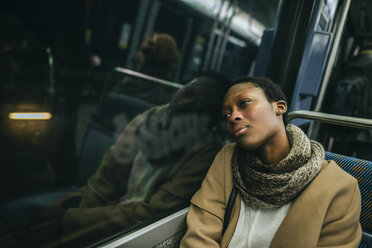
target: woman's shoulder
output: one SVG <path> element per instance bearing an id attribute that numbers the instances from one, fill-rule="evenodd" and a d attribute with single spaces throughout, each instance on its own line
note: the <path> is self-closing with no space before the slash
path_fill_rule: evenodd
<path id="1" fill-rule="evenodd" d="M 205 210 L 219 217 L 219 218 L 223 218 L 225 206 L 233 185 L 232 179 L 231 166 L 231 160 L 235 146 L 235 144 L 226 144 L 219 152 L 216 156 L 213 163 L 209 169 L 200 189 L 193 197 L 191 201 L 192 203 L 200 208 Z"/>
<path id="2" fill-rule="evenodd" d="M 357 180 L 337 165 L 334 161 L 330 160 L 331 161 L 324 160 L 322 167 L 319 173 L 304 191 L 305 195 L 309 194 L 318 199 L 322 199 L 321 201 L 327 202 L 333 199 L 342 195 L 346 195 L 353 194 L 358 184 Z"/>
<path id="3" fill-rule="evenodd" d="M 215 157 L 213 162 L 210 168 L 208 173 L 213 175 L 217 174 L 221 176 L 221 173 L 225 173 L 223 171 L 229 170 L 231 160 L 235 147 L 235 143 L 231 143 L 233 144 L 225 144 L 219 151 Z"/>
<path id="4" fill-rule="evenodd" d="M 221 152 L 222 152 L 226 155 L 231 155 L 232 158 L 232 155 L 235 149 L 236 145 L 236 143 L 228 143 L 226 144 L 225 144 L 221 150 Z"/>
<path id="5" fill-rule="evenodd" d="M 346 204 L 349 200 L 355 194 L 358 187 L 358 183 L 356 179 L 346 172 L 341 169 L 334 161 L 328 161 L 324 160 L 321 170 L 318 174 L 296 199 L 292 208 L 299 205 L 301 210 L 305 206 L 310 205 L 314 205 L 312 208 L 317 210 L 319 212 L 323 212 L 327 210 L 331 204 L 341 205 Z M 338 204 L 341 202 L 343 204 Z"/>
<path id="6" fill-rule="evenodd" d="M 224 173 L 231 174 L 229 173 L 231 170 L 231 161 L 236 145 L 235 143 L 228 143 L 230 144 L 225 144 L 216 156 L 212 165 L 212 167 L 217 167 L 216 170 L 219 171 L 224 170 L 223 174 Z"/>
<path id="7" fill-rule="evenodd" d="M 331 160 L 324 160 L 322 168 L 317 177 L 328 180 L 328 184 L 332 183 L 333 185 L 337 186 L 348 187 L 357 184 L 357 180 L 351 175 L 342 169 L 335 161 Z"/>

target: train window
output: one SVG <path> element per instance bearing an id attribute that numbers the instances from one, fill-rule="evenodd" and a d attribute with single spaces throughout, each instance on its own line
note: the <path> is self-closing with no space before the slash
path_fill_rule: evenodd
<path id="1" fill-rule="evenodd" d="M 198 188 L 215 155 L 223 144 L 221 137 L 224 133 L 219 129 L 220 105 L 228 78 L 249 74 L 254 70 L 257 53 L 264 31 L 275 26 L 279 0 L 226 1 L 154 0 L 77 0 L 53 1 L 0 0 L 0 77 L 1 111 L 0 138 L 2 142 L 0 157 L 1 170 L 0 247 L 34 246 L 39 247 L 74 247 L 95 246 L 122 234 L 147 225 L 188 205 L 191 197 Z"/>

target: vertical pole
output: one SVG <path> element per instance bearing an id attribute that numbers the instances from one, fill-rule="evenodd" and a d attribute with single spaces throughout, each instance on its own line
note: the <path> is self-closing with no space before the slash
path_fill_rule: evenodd
<path id="1" fill-rule="evenodd" d="M 155 0 L 151 5 L 150 9 L 149 10 L 148 18 L 143 37 L 141 43 L 142 43 L 148 40 L 152 34 L 153 34 L 157 16 L 158 16 L 160 6 L 160 2 L 157 0 Z"/>
<path id="2" fill-rule="evenodd" d="M 229 19 L 228 13 L 231 6 L 231 5 L 230 1 L 225 4 L 223 4 L 227 6 L 223 9 L 226 9 L 226 14 L 223 18 L 221 26 L 220 35 L 218 38 L 217 42 L 215 47 L 214 54 L 211 64 L 211 69 L 215 70 L 216 68 L 216 66 L 219 55 L 222 51 L 221 52 L 222 45 L 224 40 L 227 39 L 226 32 L 227 28 L 228 30 L 229 22 L 228 24 L 230 17 Z"/>
<path id="3" fill-rule="evenodd" d="M 212 28 L 210 37 L 208 45 L 207 50 L 205 57 L 203 66 L 203 70 L 209 69 L 208 68 L 209 66 L 209 62 L 213 47 L 214 40 L 215 36 L 215 31 L 218 27 L 219 22 L 219 18 L 222 8 L 224 0 L 220 1 L 217 2 L 221 5 L 217 6 L 219 7 L 218 11 L 214 20 L 214 23 Z"/>
<path id="4" fill-rule="evenodd" d="M 129 50 L 126 63 L 125 62 L 126 68 L 132 69 L 133 67 L 133 59 L 137 52 L 139 48 L 141 40 L 141 34 L 144 27 L 145 22 L 148 11 L 150 6 L 151 0 L 141 0 L 140 4 L 139 5 L 138 12 L 133 31 L 134 32 L 132 38 L 129 48 Z"/>
<path id="5" fill-rule="evenodd" d="M 227 44 L 229 35 L 231 30 L 231 22 L 233 17 L 235 16 L 237 8 L 237 4 L 236 0 L 235 0 L 233 5 L 232 6 L 233 10 L 232 14 L 229 18 L 227 26 L 227 30 L 225 34 L 225 38 L 221 47 L 220 54 L 219 53 L 219 58 L 217 59 L 217 63 L 216 70 L 220 71 L 219 70 L 221 69 L 223 58 Z"/>
<path id="6" fill-rule="evenodd" d="M 187 21 L 187 25 L 186 32 L 185 32 L 183 44 L 181 50 L 180 62 L 178 63 L 177 68 L 176 74 L 174 80 L 174 81 L 179 82 L 180 80 L 180 75 L 183 63 L 185 60 L 185 55 L 187 48 L 188 44 L 189 44 L 192 32 L 193 26 L 194 24 L 193 19 L 189 18 Z"/>

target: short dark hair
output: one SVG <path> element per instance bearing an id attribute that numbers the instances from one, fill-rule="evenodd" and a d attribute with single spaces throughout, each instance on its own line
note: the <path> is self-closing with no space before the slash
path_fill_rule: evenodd
<path id="1" fill-rule="evenodd" d="M 263 90 L 269 102 L 275 102 L 281 100 L 285 101 L 288 106 L 287 98 L 286 96 L 279 85 L 273 82 L 270 78 L 264 77 L 259 77 L 245 76 L 237 79 L 231 82 L 230 87 L 231 87 L 237 84 L 244 83 L 251 83 L 260 88 Z M 283 120 L 285 125 L 287 125 L 287 112 L 283 114 Z"/>
<path id="2" fill-rule="evenodd" d="M 229 88 L 230 88 L 232 83 L 232 79 L 228 76 L 227 75 L 217 71 L 211 70 L 205 70 L 197 73 L 194 78 L 202 77 L 206 77 L 214 80 L 221 83 L 220 84 L 220 85 L 223 91 L 226 93 Z"/>
<path id="3" fill-rule="evenodd" d="M 201 71 L 189 82 L 196 82 L 196 84 L 187 84 L 181 89 L 176 92 L 170 103 L 170 108 L 174 114 L 185 113 L 189 112 L 206 114 L 211 117 L 211 125 L 215 125 L 222 119 L 221 114 L 220 115 L 224 97 L 231 83 L 230 77 L 216 71 Z M 183 98 L 189 99 L 181 104 L 176 103 Z"/>
<path id="4" fill-rule="evenodd" d="M 164 79 L 171 80 L 176 72 L 177 64 L 180 57 L 180 53 L 178 49 L 176 40 L 170 35 L 165 33 L 154 33 L 151 37 L 142 44 L 134 60 L 135 67 L 141 72 L 147 74 Z"/>

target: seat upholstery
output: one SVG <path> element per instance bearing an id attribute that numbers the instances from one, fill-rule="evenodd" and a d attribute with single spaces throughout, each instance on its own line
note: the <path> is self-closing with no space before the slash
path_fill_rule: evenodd
<path id="1" fill-rule="evenodd" d="M 359 248 L 372 247 L 372 241 L 371 237 L 372 233 L 372 162 L 338 154 L 326 152 L 325 157 L 326 160 L 333 160 L 344 170 L 350 174 L 358 180 L 359 187 L 361 192 L 362 202 L 362 207 L 360 220 L 363 231 L 362 243 L 360 244 Z"/>

